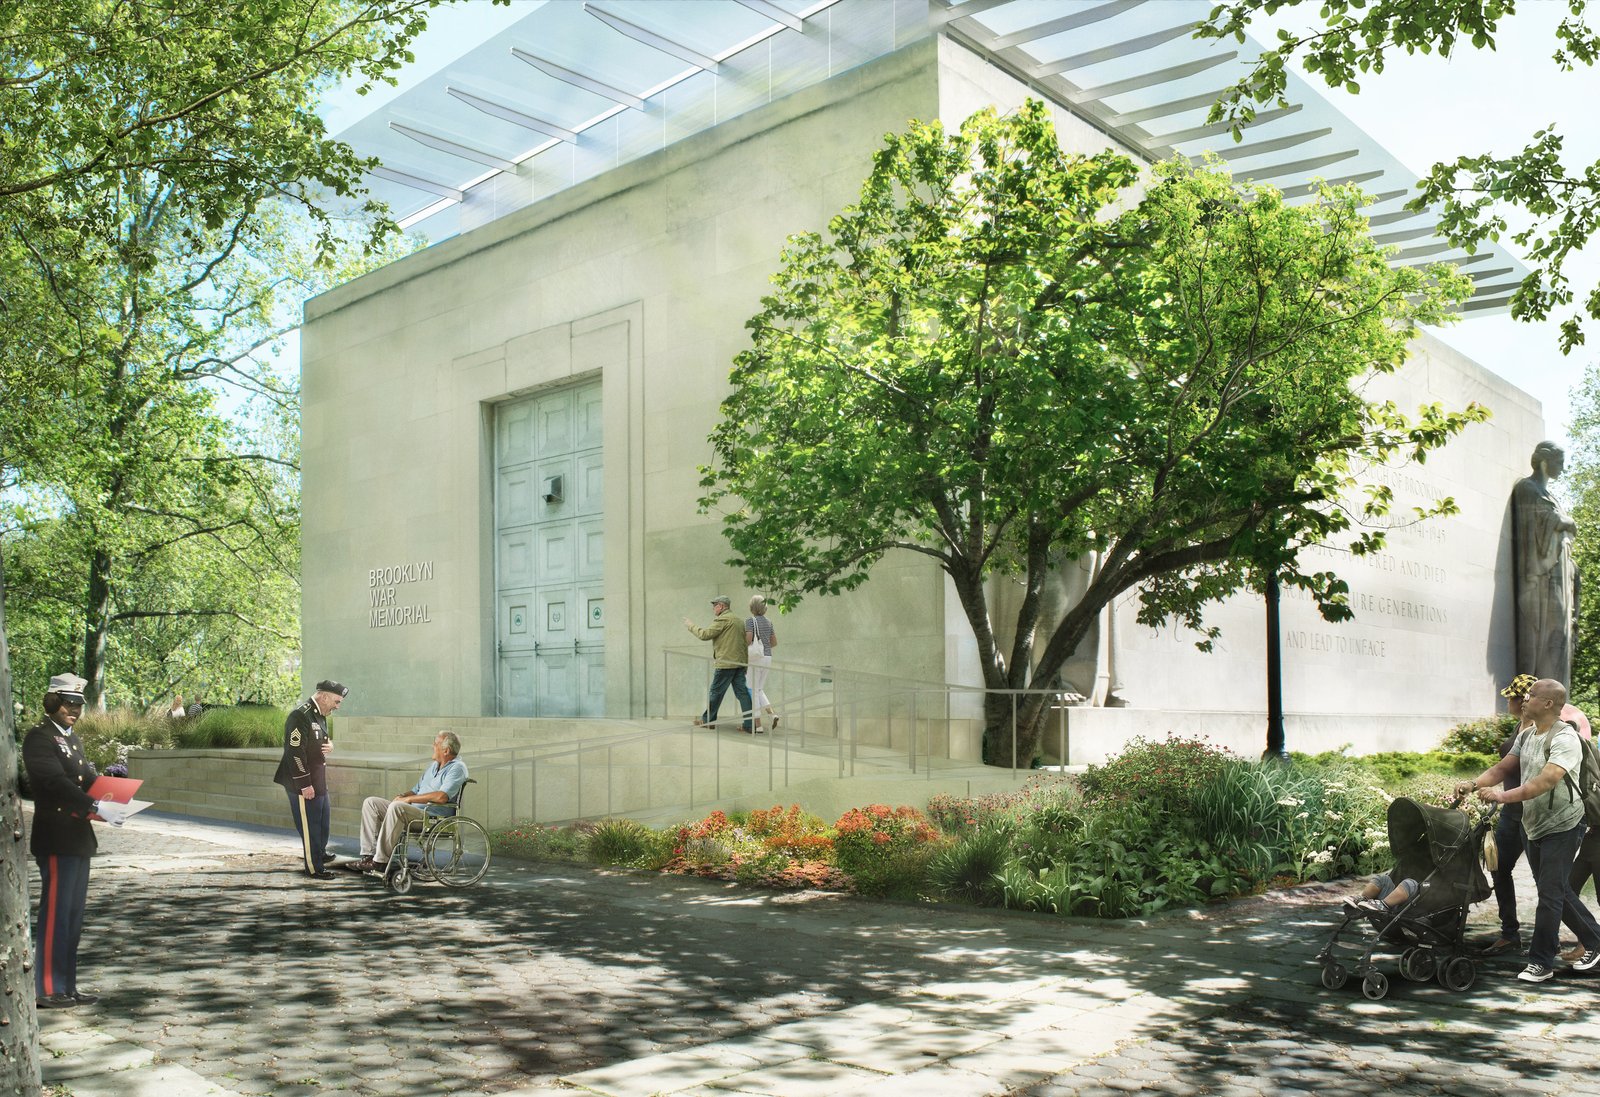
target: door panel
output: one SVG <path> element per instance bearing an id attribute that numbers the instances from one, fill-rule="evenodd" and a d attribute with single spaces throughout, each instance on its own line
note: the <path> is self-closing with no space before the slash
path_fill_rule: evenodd
<path id="1" fill-rule="evenodd" d="M 496 410 L 496 586 L 499 706 L 502 715 L 603 716 L 605 683 L 603 456 L 601 385 L 592 383 L 529 397 Z"/>

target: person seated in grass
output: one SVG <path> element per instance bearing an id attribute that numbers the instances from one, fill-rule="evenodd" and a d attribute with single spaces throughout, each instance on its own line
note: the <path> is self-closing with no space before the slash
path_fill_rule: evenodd
<path id="1" fill-rule="evenodd" d="M 1395 883 L 1390 874 L 1380 873 L 1373 877 L 1358 896 L 1347 897 L 1343 902 L 1346 908 L 1363 913 L 1387 915 L 1409 903 L 1420 890 L 1420 886 L 1416 880 L 1407 878 Z"/>
<path id="2" fill-rule="evenodd" d="M 448 817 L 455 814 L 455 802 L 468 778 L 467 768 L 459 759 L 460 741 L 456 733 L 441 729 L 433 742 L 433 760 L 417 783 L 409 791 L 390 800 L 379 796 L 368 797 L 363 803 L 361 820 L 360 859 L 348 865 L 353 871 L 368 872 L 384 869 L 410 822 L 430 816 Z"/>

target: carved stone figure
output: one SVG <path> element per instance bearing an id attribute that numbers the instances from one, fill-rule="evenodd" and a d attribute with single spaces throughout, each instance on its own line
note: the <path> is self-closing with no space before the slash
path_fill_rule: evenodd
<path id="1" fill-rule="evenodd" d="M 1559 504 L 1548 485 L 1564 471 L 1564 450 L 1554 442 L 1544 441 L 1537 445 L 1532 454 L 1532 474 L 1518 481 L 1512 492 L 1512 530 L 1515 573 L 1517 672 L 1569 683 L 1577 607 L 1577 575 L 1570 548 L 1577 527 Z"/>

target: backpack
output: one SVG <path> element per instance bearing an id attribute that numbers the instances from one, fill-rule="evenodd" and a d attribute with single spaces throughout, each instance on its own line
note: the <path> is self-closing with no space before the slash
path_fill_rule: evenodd
<path id="1" fill-rule="evenodd" d="M 1585 821 L 1591 826 L 1600 826 L 1600 751 L 1591 740 L 1578 737 L 1582 758 L 1580 773 L 1575 783 L 1571 772 L 1564 775 L 1570 798 L 1583 800 Z"/>
<path id="2" fill-rule="evenodd" d="M 1584 819 L 1590 826 L 1600 826 L 1600 751 L 1591 740 L 1583 738 L 1571 725 L 1567 725 L 1578 742 L 1581 756 L 1581 765 L 1576 781 L 1570 771 L 1563 776 L 1569 795 L 1569 801 L 1582 799 L 1584 807 Z M 1526 729 L 1518 738 L 1516 746 L 1519 750 L 1524 739 L 1533 729 Z M 1554 797 L 1555 791 L 1553 787 L 1547 795 Z"/>

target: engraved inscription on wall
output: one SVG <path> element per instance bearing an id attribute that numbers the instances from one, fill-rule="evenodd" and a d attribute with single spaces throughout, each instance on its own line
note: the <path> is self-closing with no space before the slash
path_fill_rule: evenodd
<path id="1" fill-rule="evenodd" d="M 433 623 L 425 587 L 419 590 L 418 584 L 431 583 L 434 578 L 434 560 L 423 560 L 368 569 L 369 628 L 383 628 Z"/>

